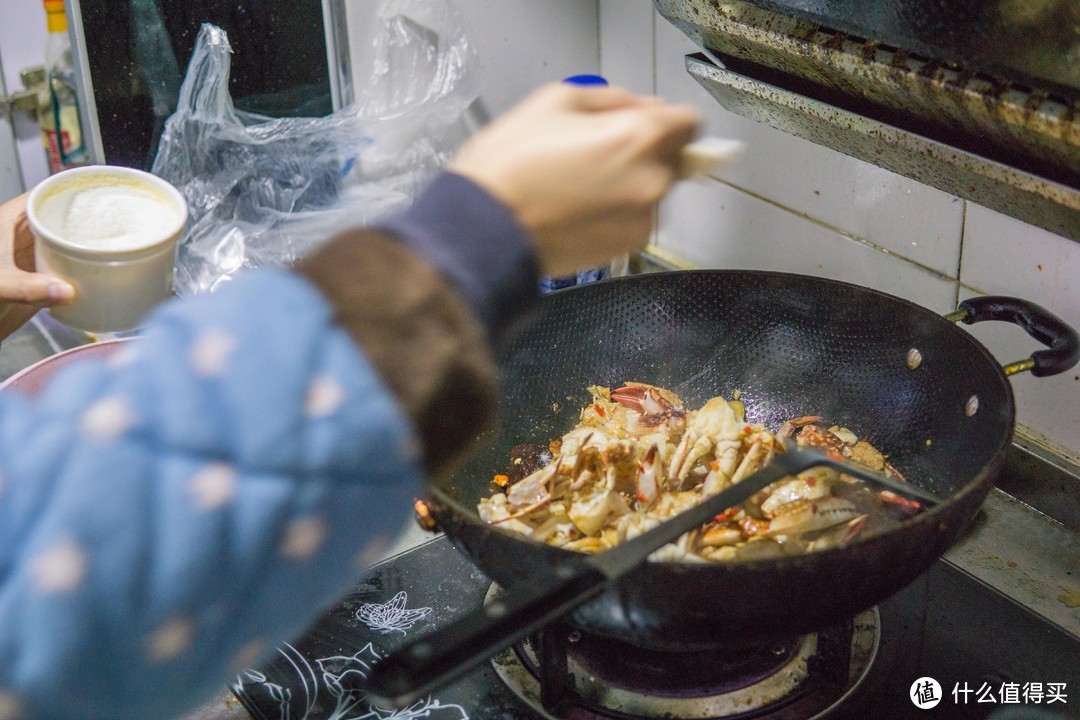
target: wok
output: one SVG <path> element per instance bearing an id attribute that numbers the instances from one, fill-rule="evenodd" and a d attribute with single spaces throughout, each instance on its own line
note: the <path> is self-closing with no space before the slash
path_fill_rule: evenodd
<path id="1" fill-rule="evenodd" d="M 845 546 L 809 554 L 715 564 L 644 563 L 602 588 L 564 620 L 590 633 L 654 650 L 693 650 L 764 641 L 813 631 L 850 617 L 886 599 L 923 573 L 955 540 L 975 514 L 1002 467 L 1014 433 L 1014 402 L 1007 374 L 1028 369 L 1037 377 L 1062 372 L 1080 360 L 1080 341 L 1075 331 L 1041 308 L 1013 298 L 975 298 L 946 318 L 902 299 L 852 284 L 790 274 L 744 271 L 682 271 L 629 277 L 568 289 L 544 297 L 536 317 L 499 353 L 502 401 L 497 426 L 485 435 L 460 471 L 431 485 L 427 504 L 439 526 L 462 553 L 513 596 L 559 580 L 553 569 L 579 565 L 582 555 L 532 541 L 479 520 L 476 503 L 493 492 L 492 475 L 505 470 L 513 447 L 522 442 L 546 443 L 574 426 L 590 385 L 617 386 L 631 379 L 672 389 L 692 408 L 711 397 L 740 391 L 749 419 L 776 429 L 785 419 L 812 414 L 849 428 L 881 450 L 909 481 L 943 501 L 883 533 L 859 538 Z M 1015 322 L 1048 348 L 1004 369 L 981 344 L 953 323 L 992 320 Z M 455 649 L 468 653 L 478 647 L 465 643 Z M 434 655 L 447 655 L 449 647 L 442 643 Z"/>

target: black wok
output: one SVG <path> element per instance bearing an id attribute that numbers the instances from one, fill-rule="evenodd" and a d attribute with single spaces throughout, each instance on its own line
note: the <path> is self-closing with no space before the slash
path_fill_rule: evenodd
<path id="1" fill-rule="evenodd" d="M 551 568 L 572 560 L 576 553 L 537 543 L 482 522 L 475 511 L 477 501 L 493 492 L 492 475 L 505 469 L 513 446 L 526 441 L 545 443 L 572 428 L 593 384 L 615 387 L 630 379 L 674 389 L 691 408 L 714 396 L 741 391 L 749 419 L 776 429 L 783 420 L 812 413 L 852 429 L 883 451 L 906 478 L 944 501 L 886 532 L 858 539 L 846 546 L 811 554 L 717 564 L 644 563 L 573 611 L 568 620 L 588 632 L 654 650 L 692 650 L 800 634 L 846 619 L 894 594 L 921 574 L 951 545 L 972 518 L 1001 469 L 1014 434 L 1014 402 L 1005 370 L 1047 375 L 1068 370 L 1080 357 L 1080 342 L 1075 331 L 1039 307 L 1008 298 L 981 298 L 961 304 L 964 316 L 945 318 L 910 302 L 866 288 L 817 278 L 768 272 L 690 271 L 637 276 L 584 286 L 545 296 L 537 316 L 500 354 L 503 402 L 497 426 L 484 437 L 461 471 L 431 487 L 428 505 L 439 525 L 461 552 L 504 588 L 519 590 L 551 580 Z M 1015 322 L 1049 348 L 1005 369 L 954 320 L 969 322 L 993 319 Z"/>

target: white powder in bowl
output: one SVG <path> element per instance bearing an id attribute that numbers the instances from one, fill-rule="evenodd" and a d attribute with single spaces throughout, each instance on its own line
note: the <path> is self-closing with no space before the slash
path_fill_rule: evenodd
<path id="1" fill-rule="evenodd" d="M 59 192 L 45 199 L 40 206 L 39 213 L 44 224 L 54 233 L 70 243 L 89 248 L 105 250 L 128 250 L 152 245 L 165 239 L 176 226 L 178 219 L 178 211 L 169 200 L 154 189 L 135 183 L 116 181 L 95 185 L 79 183 L 66 192 Z"/>

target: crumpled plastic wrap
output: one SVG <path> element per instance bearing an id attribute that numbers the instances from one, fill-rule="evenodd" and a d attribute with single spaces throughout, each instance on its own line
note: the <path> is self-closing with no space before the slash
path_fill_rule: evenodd
<path id="1" fill-rule="evenodd" d="M 356 102 L 323 118 L 266 118 L 236 110 L 228 90 L 231 50 L 226 33 L 219 27 L 203 24 L 181 90 L 177 109 L 166 124 L 151 171 L 178 187 L 189 203 L 189 226 L 179 245 L 174 290 L 181 297 L 211 290 L 245 268 L 287 265 L 345 228 L 361 225 L 405 205 L 447 160 L 463 137 L 462 118 L 478 94 L 477 58 L 459 13 L 449 0 L 388 0 L 381 3 L 375 26 L 367 29 L 374 43 L 370 74 L 354 81 Z"/>

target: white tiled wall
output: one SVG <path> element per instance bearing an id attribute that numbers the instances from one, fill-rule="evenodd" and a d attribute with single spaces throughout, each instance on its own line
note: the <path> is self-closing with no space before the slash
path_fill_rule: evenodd
<path id="1" fill-rule="evenodd" d="M 973 204 L 968 203 L 961 268 L 962 298 L 975 293 L 1018 296 L 1044 306 L 1076 328 L 1080 328 L 1080 244 Z M 1080 453 L 1080 367 L 1065 374 L 1048 378 L 1035 378 L 1026 374 L 1014 376 L 1012 381 L 1017 400 L 1019 422 L 1051 443 Z M 971 326 L 973 334 L 1005 362 L 1022 359 L 1038 347 L 1022 332 L 1012 327 L 993 324 Z"/>
<path id="2" fill-rule="evenodd" d="M 538 85 L 558 80 L 574 74 L 595 73 L 599 70 L 598 12 L 596 0 L 548 0 L 541 2 L 534 0 L 458 0 L 475 39 L 480 56 L 483 100 L 490 111 L 496 113 L 504 110 Z"/>
<path id="3" fill-rule="evenodd" d="M 491 115 L 505 110 L 538 85 L 576 74 L 597 72 L 599 67 L 598 12 L 596 0 L 558 0 L 554 2 L 537 2 L 533 0 L 456 0 L 450 5 L 464 17 L 469 39 L 478 52 L 482 89 L 482 104 Z M 372 21 L 384 3 L 353 0 L 347 3 L 351 58 L 354 77 L 363 76 L 369 63 Z"/>
<path id="4" fill-rule="evenodd" d="M 692 266 L 779 270 L 833 278 L 873 287 L 914 301 L 944 314 L 961 299 L 978 293 L 1014 295 L 1039 303 L 1080 328 L 1080 244 L 982 208 L 917 182 L 724 111 L 685 71 L 684 56 L 699 49 L 655 11 L 648 0 L 600 0 L 601 71 L 617 84 L 697 107 L 704 117 L 704 134 L 743 139 L 748 145 L 742 160 L 715 179 L 682 184 L 661 207 L 656 243 L 662 250 Z M 1013 377 L 1020 431 L 1040 439 L 1071 458 L 1080 460 L 1080 369 L 1054 378 L 1033 378 L 1026 374 Z M 1003 363 L 1023 358 L 1039 347 L 1017 328 L 996 324 L 970 327 Z"/>

